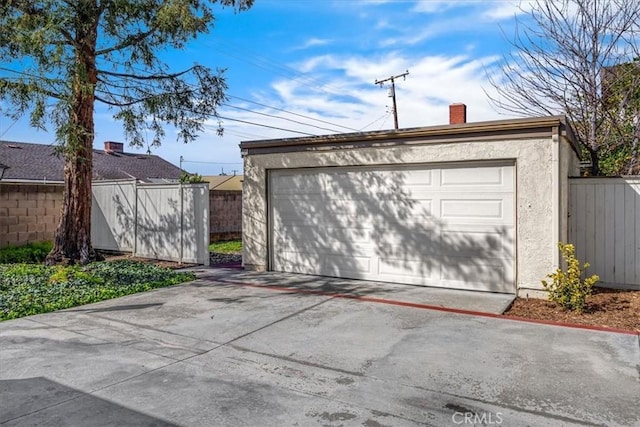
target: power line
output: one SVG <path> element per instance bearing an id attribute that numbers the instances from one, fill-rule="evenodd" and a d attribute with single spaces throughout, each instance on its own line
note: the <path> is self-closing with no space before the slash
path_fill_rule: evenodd
<path id="1" fill-rule="evenodd" d="M 310 136 L 317 136 L 317 135 L 299 131 L 284 128 L 257 123 L 248 121 L 221 116 L 217 116 L 211 115 L 211 116 L 219 119 L 232 121 L 257 126 L 278 130 Z"/>
<path id="2" fill-rule="evenodd" d="M 368 127 L 383 119 L 385 119 L 389 116 L 390 112 L 388 111 L 381 116 L 365 126 L 360 129 L 360 131 L 362 131 Z"/>
<path id="3" fill-rule="evenodd" d="M 9 130 L 19 121 L 19 118 L 15 118 L 12 123 L 0 134 L 0 138 L 4 137 Z"/>
<path id="4" fill-rule="evenodd" d="M 198 161 L 193 161 L 182 158 L 181 161 L 183 163 L 192 163 L 205 164 L 224 165 L 240 165 L 244 163 L 240 162 L 218 162 Z"/>
<path id="5" fill-rule="evenodd" d="M 225 129 L 224 132 L 225 134 L 229 134 L 237 136 L 244 138 L 263 139 L 268 139 L 269 137 L 264 135 L 254 134 L 246 132 L 243 132 L 235 130 Z"/>
<path id="6" fill-rule="evenodd" d="M 349 130 L 354 131 L 359 131 L 356 129 L 334 123 L 304 115 L 297 113 L 292 112 L 276 107 L 264 104 L 236 96 L 232 95 L 227 95 L 229 98 L 238 99 L 238 100 L 250 103 L 266 108 L 268 108 L 279 111 L 296 116 L 320 122 L 326 124 Z"/>
<path id="7" fill-rule="evenodd" d="M 226 94 L 225 97 L 230 98 L 237 99 L 241 101 L 257 105 L 263 107 L 283 112 L 295 116 L 341 128 L 357 132 L 357 129 L 352 128 L 320 119 L 305 115 L 288 111 L 287 110 L 261 103 L 237 96 Z M 222 103 L 221 105 L 225 105 L 231 108 L 249 112 L 256 114 L 288 121 L 306 126 L 312 127 L 337 133 L 340 133 L 340 131 L 294 120 L 283 117 L 257 111 L 240 107 L 226 103 Z M 312 134 L 306 134 L 310 135 L 316 136 Z"/>
<path id="8" fill-rule="evenodd" d="M 385 114 L 384 119 L 381 124 L 379 129 L 381 130 L 384 126 L 384 125 L 386 122 L 386 121 L 390 115 L 390 113 L 386 113 L 386 116 Z"/>
<path id="9" fill-rule="evenodd" d="M 260 115 L 287 121 L 306 126 L 312 127 L 323 130 L 340 133 L 336 130 L 302 122 L 284 117 L 274 115 L 266 113 L 256 111 L 236 106 L 224 103 L 222 105 L 232 108 Z"/>
<path id="10" fill-rule="evenodd" d="M 213 48 L 223 54 L 266 70 L 274 72 L 304 84 L 309 87 L 318 89 L 328 93 L 341 93 L 342 89 L 330 85 L 310 76 L 304 74 L 292 68 L 250 51 L 247 49 L 228 40 L 224 40 L 225 46 L 230 45 L 234 47 L 233 52 L 226 50 L 219 45 Z M 240 55 L 235 52 L 244 52 Z M 256 60 L 250 60 L 251 56 Z M 308 84 L 315 82 L 316 85 Z M 290 77 L 292 75 L 297 77 Z"/>

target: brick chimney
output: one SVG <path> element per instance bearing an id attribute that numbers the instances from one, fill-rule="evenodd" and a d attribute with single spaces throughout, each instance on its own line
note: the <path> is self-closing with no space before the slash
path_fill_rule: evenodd
<path id="1" fill-rule="evenodd" d="M 124 144 L 122 143 L 111 141 L 105 141 L 104 144 L 104 148 L 105 152 L 110 153 L 123 153 L 124 149 Z"/>
<path id="2" fill-rule="evenodd" d="M 454 103 L 449 106 L 450 120 L 451 125 L 459 124 L 463 124 L 467 122 L 466 111 L 466 105 L 462 103 Z"/>

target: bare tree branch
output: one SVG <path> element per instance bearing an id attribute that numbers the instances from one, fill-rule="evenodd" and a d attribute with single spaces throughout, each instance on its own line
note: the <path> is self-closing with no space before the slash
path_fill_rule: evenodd
<path id="1" fill-rule="evenodd" d="M 505 56 L 497 71 L 489 72 L 489 81 L 497 91 L 497 96 L 488 95 L 495 107 L 500 111 L 518 114 L 565 114 L 573 122 L 581 146 L 592 158 L 592 175 L 601 174 L 600 163 L 602 155 L 608 155 L 610 150 L 625 149 L 624 144 L 635 147 L 629 161 L 637 164 L 637 144 L 633 138 L 637 125 L 631 127 L 629 117 L 638 116 L 637 78 L 624 77 L 621 73 L 611 73 L 607 81 L 603 79 L 603 71 L 632 63 L 640 57 L 640 2 L 633 0 L 537 0 L 523 18 L 517 19 L 515 35 L 509 40 L 513 51 Z M 613 103 L 607 96 L 607 87 L 614 88 L 619 102 Z M 638 67 L 630 67 L 633 73 L 638 73 Z"/>

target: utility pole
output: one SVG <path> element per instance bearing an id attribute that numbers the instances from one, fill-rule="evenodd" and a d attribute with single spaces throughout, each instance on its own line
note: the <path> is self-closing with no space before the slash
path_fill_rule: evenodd
<path id="1" fill-rule="evenodd" d="M 391 85 L 389 93 L 389 97 L 392 97 L 393 101 L 393 105 L 394 121 L 395 129 L 397 130 L 399 129 L 398 120 L 396 99 L 395 90 L 395 79 L 401 77 L 405 80 L 407 75 L 409 75 L 409 71 L 407 69 L 406 72 L 398 75 L 392 76 L 388 78 L 381 80 L 376 80 L 374 84 L 379 85 L 382 87 L 384 82 L 390 81 Z"/>

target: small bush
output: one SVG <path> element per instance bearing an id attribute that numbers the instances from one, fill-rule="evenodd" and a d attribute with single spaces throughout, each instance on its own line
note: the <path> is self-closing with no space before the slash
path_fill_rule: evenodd
<path id="1" fill-rule="evenodd" d="M 187 184 L 203 183 L 206 182 L 202 176 L 196 173 L 192 174 L 188 173 L 185 171 L 183 171 L 179 180 L 180 183 Z"/>
<path id="2" fill-rule="evenodd" d="M 560 251 L 567 265 L 566 272 L 559 268 L 553 273 L 546 276 L 552 279 L 550 283 L 545 280 L 542 281 L 543 288 L 549 292 L 549 300 L 557 303 L 566 309 L 582 313 L 584 309 L 586 298 L 591 295 L 593 286 L 599 281 L 599 276 L 595 275 L 583 279 L 585 271 L 589 266 L 587 262 L 580 268 L 580 263 L 575 256 L 575 249 L 574 245 L 560 242 L 558 245 Z"/>
<path id="3" fill-rule="evenodd" d="M 172 285 L 196 279 L 194 273 L 178 272 L 158 267 L 154 265 L 126 260 L 121 261 L 92 263 L 85 266 L 46 266 L 39 264 L 10 264 L 0 265 L 0 320 L 5 320 L 63 309 Z"/>
<path id="4" fill-rule="evenodd" d="M 39 242 L 37 243 L 31 243 L 21 246 L 8 246 L 0 249 L 0 264 L 11 263 L 42 263 L 53 247 L 52 242 Z"/>

